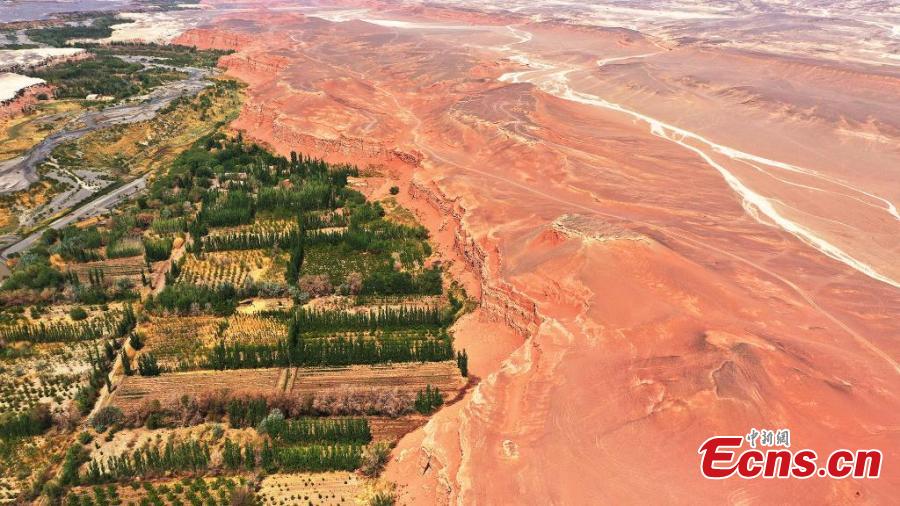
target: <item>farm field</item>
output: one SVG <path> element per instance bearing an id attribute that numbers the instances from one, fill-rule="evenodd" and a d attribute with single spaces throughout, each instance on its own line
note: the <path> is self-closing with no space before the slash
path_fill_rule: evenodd
<path id="1" fill-rule="evenodd" d="M 395 442 L 418 427 L 428 422 L 428 416 L 417 414 L 401 417 L 394 418 L 388 417 L 373 417 L 369 418 L 373 440 L 378 441 Z"/>
<path id="2" fill-rule="evenodd" d="M 146 264 L 143 257 L 139 255 L 133 256 L 73 264 L 69 266 L 69 270 L 78 276 L 80 280 L 89 281 L 91 271 L 101 271 L 104 277 L 111 279 L 124 278 L 132 280 L 140 280 L 140 274 L 146 270 Z"/>
<path id="3" fill-rule="evenodd" d="M 446 296 L 418 296 L 414 297 L 394 296 L 373 296 L 367 297 L 359 296 L 353 297 L 334 295 L 332 296 L 322 297 L 311 300 L 307 305 L 308 309 L 321 310 L 339 310 L 351 313 L 371 313 L 384 310 L 417 309 L 427 309 L 445 307 L 449 302 Z"/>
<path id="4" fill-rule="evenodd" d="M 144 345 L 146 350 L 154 354 L 161 366 L 169 370 L 180 370 L 196 368 L 197 364 L 205 359 L 203 351 L 216 332 L 218 318 L 211 316 L 197 316 L 178 318 L 151 317 L 136 329 L 144 338 Z"/>
<path id="5" fill-rule="evenodd" d="M 209 505 L 230 506 L 234 490 L 247 489 L 248 479 L 243 476 L 220 476 L 215 478 L 188 478 L 132 482 L 126 485 L 115 484 L 74 487 L 66 497 L 67 504 L 76 504 L 88 506 L 107 504 L 137 505 L 144 504 L 190 504 L 194 501 Z"/>
<path id="6" fill-rule="evenodd" d="M 292 299 L 288 297 L 268 298 L 257 297 L 252 299 L 247 299 L 240 301 L 238 306 L 235 311 L 236 314 L 247 315 L 254 315 L 260 313 L 276 312 L 277 313 L 288 311 L 292 308 L 294 304 Z"/>
<path id="7" fill-rule="evenodd" d="M 429 385 L 436 387 L 452 399 L 466 384 L 455 361 L 447 362 L 403 364 L 375 366 L 355 366 L 331 368 L 247 369 L 232 371 L 200 371 L 164 374 L 147 377 L 136 375 L 124 378 L 110 398 L 110 405 L 117 407 L 128 417 L 137 414 L 150 402 L 157 401 L 163 407 L 178 405 L 186 395 L 191 400 L 204 395 L 212 396 L 230 393 L 242 396 L 257 395 L 275 398 L 286 396 L 297 402 L 320 399 L 324 402 L 336 402 L 349 395 L 357 394 L 361 396 L 370 393 L 391 395 L 407 393 L 407 398 Z"/>
<path id="8" fill-rule="evenodd" d="M 267 476 L 261 483 L 257 495 L 262 505 L 279 506 L 293 504 L 312 504 L 316 506 L 339 506 L 357 503 L 356 499 L 363 495 L 365 490 L 365 483 L 358 475 L 351 473 L 327 472 L 329 473 L 314 473 L 276 474 Z"/>
<path id="9" fill-rule="evenodd" d="M 455 348 L 451 326 L 470 305 L 433 256 L 427 231 L 394 201 L 371 201 L 347 183 L 364 179 L 355 165 L 335 165 L 298 153 L 282 158 L 224 128 L 241 96 L 241 86 L 217 80 L 196 98 L 179 99 L 151 120 L 98 130 L 54 150 L 54 163 L 70 169 L 92 167 L 119 179 L 147 175 L 147 187 L 109 211 L 55 230 L 46 228 L 33 246 L 9 259 L 11 272 L 0 287 L 0 460 L 11 472 L 0 471 L 0 504 L 44 500 L 51 504 L 244 504 L 243 499 L 262 504 L 390 504 L 396 491 L 379 477 L 393 447 L 403 435 L 426 423 L 431 414 L 461 397 L 468 385 L 468 354 Z"/>
<path id="10" fill-rule="evenodd" d="M 280 256 L 274 258 L 262 250 L 243 250 L 239 251 L 216 252 L 204 253 L 202 257 L 192 254 L 188 256 L 183 266 L 180 281 L 187 283 L 214 288 L 226 284 L 237 286 L 262 282 L 278 284 L 284 280 L 284 265 L 285 259 Z"/>
<path id="11" fill-rule="evenodd" d="M 157 401 L 164 406 L 178 403 L 182 396 L 196 397 L 201 394 L 225 390 L 238 392 L 249 391 L 253 393 L 272 393 L 276 392 L 283 373 L 282 369 L 255 369 L 236 371 L 204 371 L 166 374 L 146 377 L 135 375 L 124 378 L 110 399 L 110 405 L 117 407 L 127 416 L 136 413 L 148 402 Z"/>
<path id="12" fill-rule="evenodd" d="M 418 391 L 429 385 L 439 388 L 443 392 L 455 394 L 465 386 L 466 382 L 454 361 L 442 362 L 382 365 L 376 366 L 353 366 L 338 368 L 295 368 L 288 379 L 290 391 L 296 395 L 312 394 L 333 389 L 374 388 L 387 388 L 413 392 Z"/>
<path id="13" fill-rule="evenodd" d="M 0 383 L 0 414 L 25 413 L 39 403 L 45 403 L 52 410 L 65 410 L 66 405 L 73 399 L 86 374 L 91 368 L 90 356 L 100 345 L 100 341 L 95 340 L 69 344 L 56 343 L 36 344 L 27 348 L 20 348 L 21 355 L 15 361 L 9 360 L 3 361 Z"/>

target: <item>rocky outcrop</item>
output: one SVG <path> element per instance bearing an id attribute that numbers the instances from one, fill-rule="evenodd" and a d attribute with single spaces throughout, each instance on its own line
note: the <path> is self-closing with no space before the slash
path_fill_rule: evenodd
<path id="1" fill-rule="evenodd" d="M 889 448 L 885 459 L 897 456 L 883 427 L 891 426 L 898 401 L 890 386 L 897 376 L 892 353 L 897 321 L 886 316 L 900 306 L 897 294 L 812 252 L 807 245 L 751 219 L 723 177 L 691 150 L 615 109 L 593 106 L 597 101 L 560 97 L 531 84 L 501 86 L 495 76 L 473 78 L 469 46 L 457 48 L 429 30 L 388 30 L 362 23 L 330 23 L 319 20 L 264 35 L 225 61 L 230 74 L 249 81 L 247 106 L 233 126 L 283 152 L 299 150 L 335 161 L 362 164 L 380 162 L 404 190 L 396 199 L 421 215 L 450 271 L 481 299 L 482 326 L 455 328 L 455 338 L 476 357 L 490 356 L 492 368 L 482 369 L 469 396 L 439 411 L 424 428 L 405 437 L 395 450 L 385 478 L 400 483 L 410 504 L 498 504 L 517 502 L 573 504 L 630 503 L 663 498 L 669 502 L 719 504 L 750 496 L 767 502 L 842 502 L 851 497 L 885 503 L 896 488 L 884 480 L 830 483 L 822 480 L 709 482 L 697 473 L 697 445 L 712 434 L 738 434 L 750 427 L 791 427 L 803 439 L 797 443 L 823 453 L 834 449 L 836 433 L 844 447 Z M 558 40 L 572 41 L 561 69 L 583 62 L 584 72 L 568 73 L 573 92 L 594 89 L 598 53 L 624 56 L 658 51 L 658 46 L 620 48 L 628 39 L 553 26 L 512 37 L 500 48 L 495 34 L 466 34 L 485 47 L 553 62 Z M 495 338 L 511 329 L 526 339 L 497 348 Z M 375 178 L 371 181 L 373 196 L 397 182 Z M 283 69 L 282 57 L 305 63 Z"/>
<path id="2" fill-rule="evenodd" d="M 282 151 L 296 151 L 340 161 L 352 160 L 359 163 L 381 163 L 398 161 L 409 166 L 417 166 L 423 155 L 414 151 L 405 151 L 377 138 L 367 139 L 341 132 L 331 136 L 326 136 L 310 133 L 307 128 L 297 127 L 279 106 L 256 96 L 252 90 L 242 109 L 240 116 L 231 126 L 236 129 L 245 131 L 248 136 Z M 253 44 L 256 39 L 247 33 L 207 28 L 189 30 L 181 35 L 175 42 L 202 48 L 243 50 L 221 58 L 219 64 L 229 75 L 248 83 L 252 87 L 271 86 L 293 62 L 290 58 L 256 49 Z M 296 100 L 303 100 L 304 96 L 298 92 Z"/>
<path id="3" fill-rule="evenodd" d="M 222 67 L 227 69 L 232 73 L 238 76 L 249 74 L 257 76 L 262 73 L 266 77 L 273 77 L 288 66 L 290 62 L 290 59 L 278 56 L 258 55 L 260 54 L 248 55 L 238 53 L 226 56 L 220 59 L 219 64 Z"/>
<path id="4" fill-rule="evenodd" d="M 358 163 L 380 163 L 398 161 L 410 166 L 417 166 L 421 158 L 421 154 L 413 152 L 406 152 L 391 146 L 382 141 L 362 139 L 340 133 L 334 138 L 326 138 L 303 131 L 291 124 L 290 118 L 284 118 L 281 112 L 274 107 L 255 101 L 251 98 L 242 108 L 241 117 L 231 126 L 246 131 L 248 136 L 288 151 L 296 151 L 336 160 L 354 160 Z"/>
<path id="5" fill-rule="evenodd" d="M 481 283 L 481 307 L 495 320 L 503 323 L 522 336 L 531 336 L 540 323 L 535 302 L 517 291 L 510 285 L 498 279 L 489 272 L 488 262 L 489 252 L 478 242 L 465 225 L 465 210 L 458 200 L 450 198 L 435 185 L 414 178 L 410 185 L 409 192 L 412 197 L 426 202 L 446 219 L 451 221 L 450 225 L 454 232 L 453 248 L 464 261 L 469 269 Z M 497 262 L 498 251 L 494 250 L 493 254 Z"/>
<path id="6" fill-rule="evenodd" d="M 209 28 L 198 28 L 187 31 L 176 38 L 173 42 L 178 44 L 197 47 L 199 49 L 237 50 L 252 42 L 253 38 L 246 34 Z"/>
<path id="7" fill-rule="evenodd" d="M 44 84 L 36 84 L 18 91 L 15 97 L 6 101 L 0 102 L 0 119 L 4 119 L 25 113 L 29 113 L 41 98 L 52 96 L 53 91 L 51 86 Z"/>

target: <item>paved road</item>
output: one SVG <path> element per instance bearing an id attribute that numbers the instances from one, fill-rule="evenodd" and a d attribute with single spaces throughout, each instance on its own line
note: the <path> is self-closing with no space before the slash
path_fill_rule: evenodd
<path id="1" fill-rule="evenodd" d="M 79 128 L 65 129 L 48 137 L 22 157 L 0 163 L 0 194 L 24 189 L 39 179 L 36 168 L 52 151 L 55 147 L 65 142 L 76 139 L 92 131 L 120 124 L 139 122 L 153 118 L 159 110 L 165 107 L 177 98 L 196 94 L 209 84 L 210 70 L 190 67 L 177 68 L 189 74 L 186 79 L 164 85 L 150 93 L 147 99 L 139 103 L 128 103 L 112 106 L 100 111 L 87 111 L 79 115 L 71 123 Z M 66 215 L 50 223 L 49 227 L 59 229 L 79 220 L 105 213 L 125 200 L 132 197 L 146 187 L 146 175 L 76 208 Z M 10 254 L 23 252 L 41 237 L 42 229 L 28 236 L 20 239 L 3 249 L 0 258 L 8 258 Z M 152 62 L 142 61 L 145 65 L 156 66 Z M 0 278 L 6 277 L 0 268 Z"/>
<path id="2" fill-rule="evenodd" d="M 148 94 L 147 99 L 139 103 L 125 103 L 108 107 L 102 110 L 85 111 L 74 118 L 70 123 L 73 127 L 64 129 L 49 136 L 24 155 L 4 162 L 0 162 L 0 194 L 23 190 L 40 179 L 36 167 L 46 159 L 53 150 L 62 143 L 78 139 L 90 132 L 115 125 L 133 123 L 153 118 L 159 110 L 165 107 L 177 98 L 196 94 L 209 84 L 207 78 L 210 74 L 209 70 L 185 67 L 176 69 L 188 73 L 188 78 L 163 85 Z"/>
<path id="3" fill-rule="evenodd" d="M 55 229 L 60 229 L 74 222 L 104 213 L 146 188 L 146 175 L 118 188 L 105 195 L 85 204 L 66 215 L 52 222 L 48 226 Z M 7 259 L 11 253 L 20 253 L 32 245 L 42 234 L 44 230 L 39 230 L 6 248 L 0 256 Z"/>

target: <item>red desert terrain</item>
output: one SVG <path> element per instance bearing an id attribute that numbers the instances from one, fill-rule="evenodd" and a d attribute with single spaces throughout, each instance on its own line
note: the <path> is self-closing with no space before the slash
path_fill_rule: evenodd
<path id="1" fill-rule="evenodd" d="M 468 349 L 477 384 L 463 400 L 440 411 L 425 427 L 405 437 L 394 451 L 386 477 L 400 484 L 404 504 L 891 504 L 900 496 L 900 213 L 900 67 L 829 55 L 820 59 L 782 31 L 777 51 L 749 45 L 698 43 L 670 25 L 658 33 L 597 26 L 511 10 L 483 13 L 475 2 L 429 7 L 363 1 L 332 8 L 288 2 L 210 3 L 222 12 L 207 25 L 181 34 L 178 43 L 236 50 L 220 62 L 229 75 L 249 83 L 248 100 L 234 127 L 284 153 L 294 150 L 375 168 L 388 177 L 380 192 L 399 182 L 403 204 L 415 210 L 439 243 L 441 255 L 482 306 L 456 326 L 457 345 Z M 752 428 L 791 428 L 791 449 L 811 448 L 826 456 L 838 448 L 883 450 L 884 468 L 880 479 L 706 480 L 700 475 L 698 448 L 711 435 L 744 435 Z"/>

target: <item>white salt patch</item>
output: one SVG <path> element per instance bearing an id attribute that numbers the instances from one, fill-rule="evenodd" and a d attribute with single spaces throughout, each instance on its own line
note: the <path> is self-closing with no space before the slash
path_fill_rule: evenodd
<path id="1" fill-rule="evenodd" d="M 109 37 L 102 39 L 70 39 L 68 43 L 81 42 L 103 43 L 135 41 L 152 43 L 168 43 L 187 30 L 196 26 L 205 16 L 204 9 L 189 9 L 191 10 L 148 13 L 122 13 L 118 17 L 133 21 L 112 25 L 113 34 Z"/>
<path id="2" fill-rule="evenodd" d="M 86 50 L 79 48 L 36 48 L 33 49 L 0 50 L 0 69 L 9 69 L 20 66 L 25 67 L 39 65 L 43 64 L 58 58 L 67 58 L 84 52 Z"/>
<path id="3" fill-rule="evenodd" d="M 44 80 L 12 73 L 0 73 L 0 102 L 4 102 L 13 99 L 19 91 L 34 85 L 43 84 Z"/>

